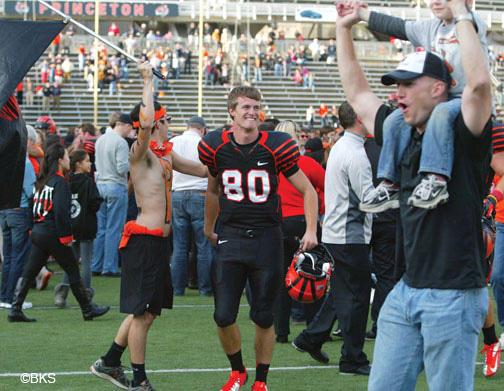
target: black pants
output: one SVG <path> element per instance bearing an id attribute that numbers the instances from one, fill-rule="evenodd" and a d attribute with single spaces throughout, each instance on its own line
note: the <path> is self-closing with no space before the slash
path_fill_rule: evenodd
<path id="1" fill-rule="evenodd" d="M 290 319 L 292 304 L 292 299 L 287 292 L 285 285 L 285 277 L 294 255 L 299 247 L 299 241 L 305 233 L 306 225 L 304 214 L 299 216 L 293 216 L 284 218 L 282 227 L 284 254 L 282 273 L 282 279 L 279 293 L 274 306 L 274 323 L 276 335 L 290 335 Z M 316 314 L 322 303 L 322 300 L 311 304 L 304 304 L 304 309 L 306 317 L 306 322 L 309 324 Z"/>
<path id="2" fill-rule="evenodd" d="M 331 278 L 330 292 L 326 297 L 320 309 L 313 320 L 301 334 L 301 337 L 314 347 L 321 347 L 330 334 L 335 320 L 338 319 L 338 324 L 342 331 L 343 339 L 342 353 L 339 364 L 341 369 L 352 370 L 369 363 L 365 354 L 362 350 L 364 344 L 369 303 L 371 284 L 369 261 L 369 246 L 362 244 L 349 244 L 345 245 L 331 244 L 325 244 L 335 260 L 335 269 Z"/>
<path id="3" fill-rule="evenodd" d="M 32 246 L 29 259 L 24 269 L 22 277 L 32 280 L 40 271 L 42 267 L 46 265 L 49 256 L 53 255 L 56 261 L 68 275 L 70 284 L 76 283 L 81 279 L 77 262 L 74 255 L 71 247 L 64 246 L 57 237 L 40 234 L 36 232 L 32 232 L 31 236 Z"/>
<path id="4" fill-rule="evenodd" d="M 394 275 L 395 249 L 395 224 L 391 223 L 377 224 L 373 224 L 373 232 L 371 241 L 372 255 L 372 271 L 375 273 L 377 280 L 374 298 L 371 310 L 371 317 L 373 321 L 373 330 L 376 331 L 378 315 L 381 308 L 388 294 L 392 289 L 395 284 Z"/>

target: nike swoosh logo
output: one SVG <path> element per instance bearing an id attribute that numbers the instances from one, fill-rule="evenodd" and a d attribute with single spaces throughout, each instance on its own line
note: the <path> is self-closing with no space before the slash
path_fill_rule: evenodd
<path id="1" fill-rule="evenodd" d="M 258 161 L 257 164 L 257 166 L 261 166 L 266 165 L 269 163 L 267 162 L 262 162 Z"/>
<path id="2" fill-rule="evenodd" d="M 218 244 L 222 244 L 228 242 L 228 240 L 218 240 Z"/>
<path id="3" fill-rule="evenodd" d="M 498 369 L 499 364 L 496 360 L 495 365 L 495 366 L 490 368 L 491 373 L 495 373 Z"/>

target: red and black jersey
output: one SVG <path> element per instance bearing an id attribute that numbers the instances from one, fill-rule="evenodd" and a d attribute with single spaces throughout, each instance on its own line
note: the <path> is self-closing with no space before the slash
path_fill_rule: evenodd
<path id="1" fill-rule="evenodd" d="M 494 121 L 492 123 L 492 154 L 495 154 L 504 151 L 504 124 Z M 494 170 L 490 166 L 489 173 L 487 179 L 485 183 L 487 187 L 488 192 L 491 192 L 492 188 L 492 182 L 494 182 L 494 178 L 495 174 Z"/>
<path id="2" fill-rule="evenodd" d="M 296 143 L 289 134 L 281 132 L 270 132 L 260 131 L 257 140 L 247 145 L 238 145 L 234 139 L 232 131 L 215 130 L 203 137 L 198 146 L 199 157 L 202 163 L 208 167 L 211 174 L 216 177 L 222 190 L 219 200 L 220 208 L 219 219 L 221 223 L 242 228 L 257 228 L 271 226 L 280 224 L 282 218 L 280 197 L 277 193 L 280 171 L 287 177 L 296 173 L 299 169 L 297 164 L 300 154 Z"/>
<path id="3" fill-rule="evenodd" d="M 59 173 L 49 178 L 43 189 L 35 192 L 33 202 L 33 216 L 34 226 L 32 231 L 43 235 L 52 236 L 59 238 L 60 242 L 64 244 L 73 241 L 71 221 L 71 207 L 72 195 L 69 182 Z"/>

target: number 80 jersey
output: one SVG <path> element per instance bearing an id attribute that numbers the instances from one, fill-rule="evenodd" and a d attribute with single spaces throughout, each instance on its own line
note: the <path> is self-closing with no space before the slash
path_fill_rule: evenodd
<path id="1" fill-rule="evenodd" d="M 299 150 L 295 141 L 290 135 L 282 132 L 270 132 L 260 131 L 257 140 L 247 145 L 238 145 L 234 139 L 232 131 L 215 130 L 204 136 L 198 146 L 199 157 L 202 163 L 208 167 L 211 174 L 217 178 L 222 191 L 219 200 L 220 207 L 219 222 L 241 228 L 253 228 L 266 227 L 281 224 L 281 204 L 280 197 L 277 193 L 280 171 L 288 178 L 298 171 Z"/>

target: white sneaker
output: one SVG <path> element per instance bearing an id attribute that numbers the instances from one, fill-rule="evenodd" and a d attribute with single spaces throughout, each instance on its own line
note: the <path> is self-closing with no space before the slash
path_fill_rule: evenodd
<path id="1" fill-rule="evenodd" d="M 32 302 L 24 302 L 22 306 L 22 309 L 31 309 L 33 306 Z"/>
<path id="2" fill-rule="evenodd" d="M 0 308 L 9 309 L 11 308 L 11 304 L 9 303 L 4 302 L 0 302 Z"/>

